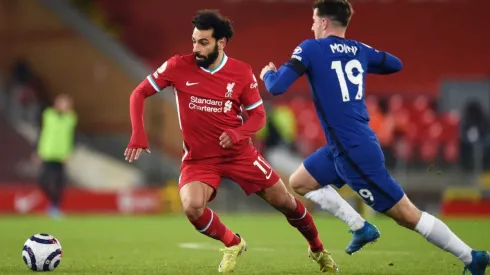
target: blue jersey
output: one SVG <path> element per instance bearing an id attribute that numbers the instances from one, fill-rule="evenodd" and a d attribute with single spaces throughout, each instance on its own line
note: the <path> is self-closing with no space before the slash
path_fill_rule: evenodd
<path id="1" fill-rule="evenodd" d="M 269 92 L 274 95 L 282 94 L 297 78 L 304 74 L 307 76 L 318 116 L 320 120 L 328 142 L 336 148 L 337 153 L 341 152 L 350 147 L 361 144 L 369 140 L 377 141 L 375 134 L 369 126 L 369 117 L 364 100 L 365 96 L 365 82 L 367 73 L 386 74 L 397 72 L 403 68 L 400 60 L 392 55 L 385 52 L 376 50 L 360 42 L 330 35 L 326 38 L 305 40 L 295 49 L 290 60 L 276 72 L 269 71 L 264 77 L 264 81 Z"/>

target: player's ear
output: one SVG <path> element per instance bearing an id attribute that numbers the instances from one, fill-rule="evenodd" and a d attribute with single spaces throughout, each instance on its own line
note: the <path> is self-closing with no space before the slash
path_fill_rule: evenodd
<path id="1" fill-rule="evenodd" d="M 224 38 L 220 39 L 219 39 L 217 43 L 218 43 L 218 47 L 221 51 L 222 50 L 225 48 L 226 44 L 226 39 Z"/>
<path id="2" fill-rule="evenodd" d="M 328 18 L 326 17 L 325 17 L 321 19 L 321 25 L 323 30 L 326 30 L 328 27 L 330 23 Z"/>

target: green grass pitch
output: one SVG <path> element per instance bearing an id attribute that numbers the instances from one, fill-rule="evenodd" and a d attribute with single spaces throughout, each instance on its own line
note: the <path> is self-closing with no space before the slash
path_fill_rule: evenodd
<path id="1" fill-rule="evenodd" d="M 217 269 L 221 256 L 219 250 L 221 244 L 197 233 L 183 216 L 161 216 L 144 217 L 124 216 L 70 216 L 58 221 L 42 217 L 24 216 L 8 216 L 0 217 L 0 224 L 2 240 L 0 248 L 0 275 L 33 274 L 22 262 L 21 252 L 24 241 L 34 233 L 50 233 L 59 239 L 63 248 L 63 260 L 54 274 L 115 275 L 162 274 L 218 274 Z M 316 222 L 325 245 L 332 254 L 343 274 L 360 274 L 364 275 L 395 274 L 405 275 L 428 274 L 461 274 L 462 264 L 450 254 L 437 249 L 424 240 L 420 235 L 398 227 L 392 220 L 378 218 L 374 220 L 382 235 L 377 243 L 369 245 L 353 256 L 346 255 L 344 250 L 350 239 L 347 226 L 340 221 L 319 213 L 315 213 Z M 221 219 L 231 228 L 242 235 L 247 242 L 249 249 L 240 257 L 235 274 L 320 274 L 317 265 L 307 257 L 307 245 L 300 233 L 290 227 L 281 215 L 243 215 L 222 215 Z M 471 246 L 480 249 L 490 249 L 490 241 L 486 236 L 490 231 L 490 220 L 448 220 L 448 226 Z"/>

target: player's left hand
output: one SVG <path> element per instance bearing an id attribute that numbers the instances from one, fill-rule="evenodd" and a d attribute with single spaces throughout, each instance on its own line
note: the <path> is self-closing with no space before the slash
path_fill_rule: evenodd
<path id="1" fill-rule="evenodd" d="M 233 144 L 233 142 L 230 136 L 225 132 L 223 132 L 219 138 L 220 142 L 220 146 L 222 146 L 224 148 L 230 148 Z"/>
<path id="2" fill-rule="evenodd" d="M 272 71 L 276 72 L 277 70 L 276 66 L 271 62 L 269 62 L 269 64 L 264 67 L 261 72 L 260 77 L 261 80 L 264 80 L 264 77 L 267 72 L 272 70 Z"/>

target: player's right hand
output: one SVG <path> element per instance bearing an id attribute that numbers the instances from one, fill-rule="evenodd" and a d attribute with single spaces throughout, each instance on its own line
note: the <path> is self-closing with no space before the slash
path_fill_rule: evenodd
<path id="1" fill-rule="evenodd" d="M 149 154 L 151 153 L 149 149 L 135 148 L 126 148 L 125 153 L 124 151 L 125 161 L 126 159 L 129 163 L 130 162 L 137 160 L 140 157 L 141 153 L 143 150 Z"/>
<path id="2" fill-rule="evenodd" d="M 270 71 L 277 72 L 277 68 L 275 66 L 272 62 L 269 62 L 269 64 L 265 66 L 264 67 L 261 72 L 260 77 L 260 79 L 264 81 L 264 77 L 267 72 Z"/>

